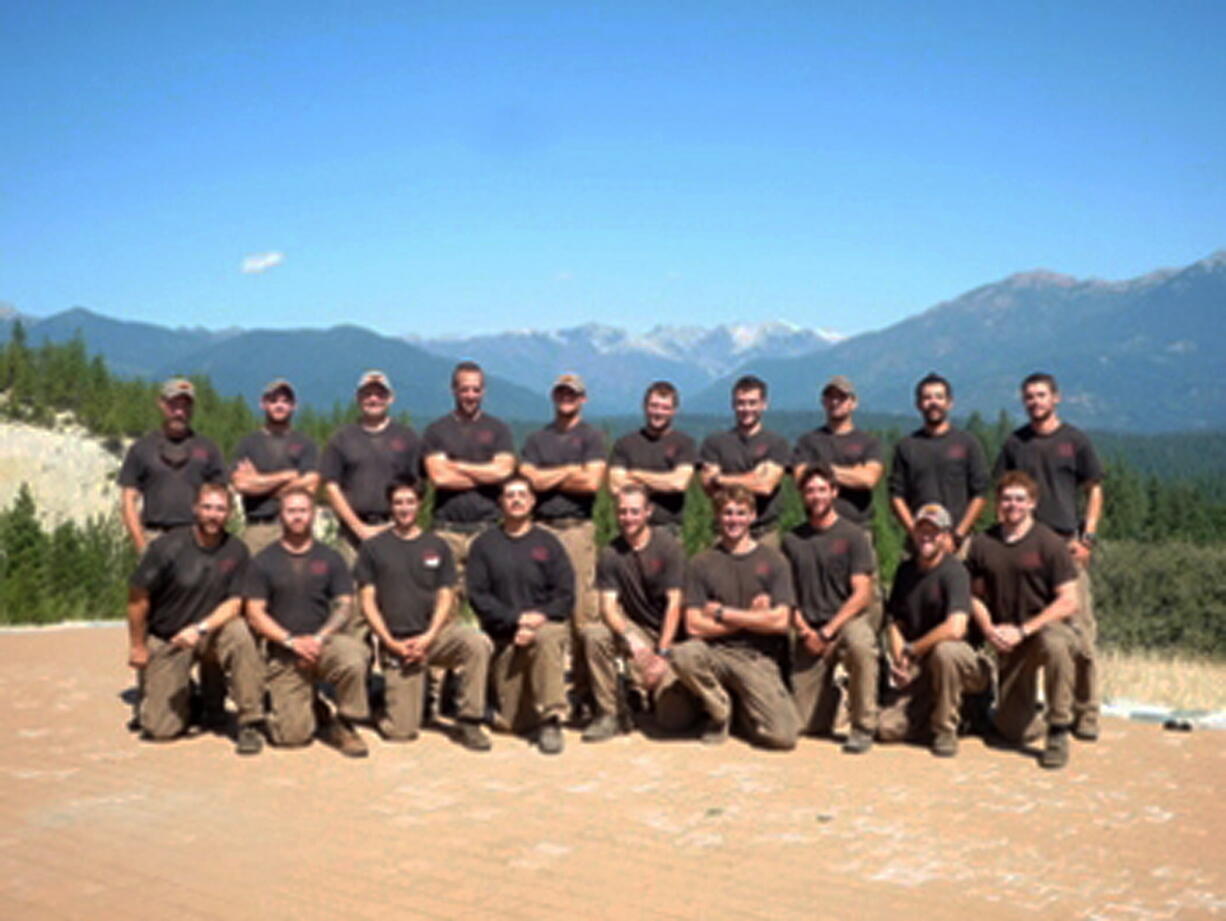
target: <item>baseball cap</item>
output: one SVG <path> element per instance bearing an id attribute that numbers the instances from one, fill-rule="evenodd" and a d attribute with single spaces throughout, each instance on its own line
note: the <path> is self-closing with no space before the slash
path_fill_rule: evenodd
<path id="1" fill-rule="evenodd" d="M 952 529 L 952 520 L 948 511 L 938 503 L 927 503 L 918 510 L 914 517 L 914 521 L 917 525 L 920 521 L 927 521 L 943 531 Z"/>
<path id="2" fill-rule="evenodd" d="M 292 401 L 296 399 L 296 392 L 294 387 L 287 379 L 278 377 L 268 382 L 264 387 L 261 393 L 262 398 L 266 398 L 271 396 L 282 390 L 287 391 Z"/>
<path id="3" fill-rule="evenodd" d="M 856 393 L 854 386 L 848 377 L 841 375 L 836 375 L 826 383 L 821 392 L 823 395 L 832 390 L 854 397 Z"/>
<path id="4" fill-rule="evenodd" d="M 577 374 L 572 372 L 568 372 L 560 375 L 556 378 L 552 386 L 551 391 L 564 387 L 568 388 L 581 395 L 586 395 L 586 389 L 583 379 Z"/>
<path id="5" fill-rule="evenodd" d="M 196 397 L 194 386 L 191 381 L 185 378 L 170 378 L 163 383 L 160 394 L 163 399 L 169 400 L 179 396 L 186 396 L 194 401 Z"/>
<path id="6" fill-rule="evenodd" d="M 379 370 L 371 369 L 362 374 L 356 386 L 356 390 L 360 391 L 365 387 L 371 384 L 378 384 L 388 391 L 389 394 L 394 392 L 389 379 L 385 373 Z"/>

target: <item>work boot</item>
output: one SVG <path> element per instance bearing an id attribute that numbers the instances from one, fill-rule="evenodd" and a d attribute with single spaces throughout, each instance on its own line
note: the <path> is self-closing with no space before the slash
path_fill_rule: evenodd
<path id="1" fill-rule="evenodd" d="M 239 726 L 236 739 L 236 753 L 243 756 L 259 754 L 262 750 L 264 742 L 263 737 L 257 726 L 250 724 Z"/>
<path id="2" fill-rule="evenodd" d="M 1040 755 L 1039 762 L 1044 769 L 1057 769 L 1062 768 L 1068 763 L 1069 757 L 1068 744 L 1069 726 L 1054 726 L 1049 727 L 1044 748 Z"/>
<path id="3" fill-rule="evenodd" d="M 360 737 L 350 722 L 343 717 L 337 715 L 329 720 L 322 733 L 322 738 L 329 744 L 338 749 L 341 754 L 350 758 L 360 758 L 367 757 L 369 753 L 367 745 Z"/>
<path id="4" fill-rule="evenodd" d="M 492 745 L 490 738 L 478 723 L 469 721 L 460 721 L 458 727 L 455 738 L 465 748 L 472 751 L 487 751 L 491 749 Z"/>
<path id="5" fill-rule="evenodd" d="M 956 756 L 958 749 L 958 739 L 956 733 L 948 732 L 940 732 L 935 735 L 931 747 L 932 754 L 937 757 L 950 758 Z"/>
<path id="6" fill-rule="evenodd" d="M 1098 712 L 1087 711 L 1080 714 L 1074 724 L 1072 732 L 1073 736 L 1080 741 L 1087 742 L 1096 742 L 1099 737 L 1099 727 Z"/>
<path id="7" fill-rule="evenodd" d="M 730 725 L 730 719 L 718 720 L 708 715 L 700 729 L 700 741 L 707 745 L 718 745 L 726 741 L 729 735 Z"/>
<path id="8" fill-rule="evenodd" d="M 618 719 L 613 714 L 601 714 L 594 719 L 583 732 L 581 737 L 583 742 L 598 742 L 611 739 L 620 733 L 620 725 Z"/>
<path id="9" fill-rule="evenodd" d="M 537 739 L 538 748 L 544 754 L 560 754 L 564 747 L 564 738 L 557 718 L 553 717 L 546 720 L 539 729 Z"/>
<path id="10" fill-rule="evenodd" d="M 852 728 L 843 744 L 842 749 L 844 753 L 853 754 L 860 754 L 865 753 L 871 749 L 873 742 L 873 738 L 872 734 L 864 730 L 857 728 Z"/>

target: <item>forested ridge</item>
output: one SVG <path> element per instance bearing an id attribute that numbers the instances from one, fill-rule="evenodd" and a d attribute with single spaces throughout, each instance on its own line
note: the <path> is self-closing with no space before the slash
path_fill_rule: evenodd
<path id="1" fill-rule="evenodd" d="M 1226 655 L 1226 433 L 1150 436 L 1091 433 L 1107 466 L 1106 505 L 1094 570 L 1102 641 L 1122 647 L 1171 648 L 1217 656 Z M 12 506 L 0 512 L 0 623 L 37 622 L 121 616 L 127 575 L 135 562 L 116 520 L 109 518 L 81 524 L 66 522 L 49 532 L 41 525 L 29 492 L 24 489 Z M 99 356 L 90 356 L 82 339 L 30 346 L 19 323 L 0 353 L 0 417 L 47 425 L 66 412 L 119 455 L 125 440 L 157 426 L 157 383 L 114 376 Z M 197 392 L 195 427 L 228 453 L 261 421 L 243 397 L 223 398 L 206 377 L 192 376 Z M 875 531 L 883 575 L 888 583 L 902 552 L 902 533 L 888 513 L 884 482 L 877 487 Z M 710 543 L 712 517 L 709 503 L 696 482 L 692 483 L 682 535 L 691 555 Z M 322 445 L 338 426 L 357 417 L 352 402 L 337 402 L 325 413 L 309 407 L 299 410 L 295 425 Z M 981 441 L 990 460 L 1018 421 L 1003 411 L 990 422 L 975 414 L 961 424 Z M 895 442 L 910 429 L 895 418 L 863 413 L 857 421 L 883 439 L 887 459 Z M 819 421 L 815 413 L 779 413 L 768 416 L 767 424 L 792 440 Z M 788 528 L 803 519 L 803 509 L 794 487 L 786 480 L 782 524 Z M 597 503 L 598 536 L 607 541 L 616 530 L 607 493 Z M 726 418 L 689 416 L 683 424 L 694 435 L 728 426 Z M 602 422 L 610 439 L 638 423 L 633 416 Z M 545 420 L 512 424 L 518 439 Z M 989 508 L 980 525 L 992 520 Z"/>

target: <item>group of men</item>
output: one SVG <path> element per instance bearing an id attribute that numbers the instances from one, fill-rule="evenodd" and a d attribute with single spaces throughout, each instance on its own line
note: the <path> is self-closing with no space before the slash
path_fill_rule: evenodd
<path id="1" fill-rule="evenodd" d="M 1009 437 L 991 475 L 978 440 L 950 424 L 953 387 L 936 373 L 919 381 L 914 397 L 924 424 L 896 445 L 887 484 L 891 510 L 908 535 L 908 552 L 883 600 L 872 531 L 874 488 L 886 471 L 880 441 L 855 426 L 856 389 L 843 375 L 832 378 L 820 393 L 826 421 L 792 446 L 763 426 L 768 385 L 749 375 L 732 386 L 733 427 L 696 442 L 673 426 L 680 395 L 668 381 L 653 382 L 643 398 L 644 425 L 606 448 L 603 434 L 582 419 L 587 387 L 577 374 L 562 374 L 552 386 L 553 421 L 527 438 L 518 457 L 509 427 L 482 409 L 486 381 L 479 365 L 461 361 L 451 375 L 454 409 L 418 434 L 390 418 L 394 392 L 386 374 L 369 370 L 357 383 L 358 422 L 339 428 L 322 451 L 292 426 L 297 394 L 288 380 L 274 379 L 261 394 L 265 426 L 240 442 L 228 471 L 216 447 L 191 430 L 194 390 L 186 379 L 167 380 L 159 397 L 163 426 L 133 444 L 120 471 L 123 520 L 142 558 L 131 581 L 129 662 L 142 673 L 141 728 L 150 739 L 173 738 L 189 727 L 192 667 L 199 661 L 205 722 L 223 719 L 226 691 L 235 703 L 239 753 L 324 738 L 348 756 L 368 754 L 357 727 L 369 723 L 387 740 L 412 740 L 421 728 L 430 675 L 453 674 L 455 741 L 477 752 L 492 746 L 483 726 L 531 736 L 544 754 L 562 752 L 567 714 L 587 716 L 584 741 L 603 741 L 626 730 L 636 709 L 664 732 L 692 732 L 714 744 L 734 730 L 763 747 L 791 749 L 801 734 L 842 734 L 844 752 L 863 753 L 876 741 L 925 740 L 939 757 L 956 755 L 965 699 L 997 690 L 993 731 L 1012 745 L 1044 741 L 1038 760 L 1051 769 L 1068 763 L 1069 737 L 1098 738 L 1093 612 L 1087 569 L 1102 508 L 1101 467 L 1085 434 L 1060 420 L 1058 384 L 1047 373 L 1027 376 L 1020 391 L 1030 421 Z M 687 492 L 695 474 L 715 507 L 715 544 L 688 560 L 679 541 Z M 789 472 L 795 479 L 807 515 L 799 527 L 779 533 L 780 491 Z M 614 499 L 619 534 L 598 548 L 592 510 L 606 481 Z M 337 550 L 315 538 L 316 496 L 321 490 L 339 522 Z M 232 492 L 242 497 L 245 524 L 241 540 L 226 533 Z M 975 533 L 994 478 L 998 523 Z M 427 483 L 433 487 L 433 521 L 428 531 L 419 520 Z M 373 711 L 367 682 L 373 665 L 384 688 Z"/>

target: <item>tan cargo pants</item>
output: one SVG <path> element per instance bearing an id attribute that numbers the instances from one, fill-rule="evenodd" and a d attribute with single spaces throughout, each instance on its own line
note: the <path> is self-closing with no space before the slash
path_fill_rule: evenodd
<path id="1" fill-rule="evenodd" d="M 491 643 L 485 634 L 469 626 L 451 623 L 444 627 L 429 649 L 426 662 L 406 663 L 384 650 L 382 654 L 385 686 L 385 712 L 379 720 L 379 728 L 389 739 L 406 739 L 414 737 L 420 728 L 427 671 L 434 667 L 456 668 L 460 676 L 457 717 L 464 720 L 479 721 L 484 720 L 491 653 Z"/>
<path id="2" fill-rule="evenodd" d="M 942 734 L 956 734 L 959 725 L 963 694 L 983 692 L 991 685 L 993 665 L 985 653 L 977 653 L 966 641 L 950 640 L 938 644 L 920 661 L 918 672 L 909 685 L 899 691 L 897 697 L 879 713 L 878 738 L 884 742 L 907 741 L 925 741 Z"/>
<path id="3" fill-rule="evenodd" d="M 691 727 L 697 719 L 701 709 L 698 702 L 680 680 L 673 666 L 650 692 L 646 691 L 642 676 L 627 645 L 604 624 L 588 624 L 581 629 L 581 652 L 586 660 L 590 674 L 594 699 L 599 714 L 618 715 L 624 706 L 618 695 L 618 659 L 624 660 L 631 682 L 649 697 L 656 724 L 665 732 L 681 732 Z M 660 639 L 657 631 L 629 622 L 628 630 L 644 643 L 654 649 Z"/>
<path id="4" fill-rule="evenodd" d="M 336 707 L 341 716 L 353 720 L 366 720 L 369 716 L 366 677 L 371 652 L 359 641 L 342 633 L 332 636 L 324 643 L 319 660 L 312 666 L 305 665 L 293 652 L 278 645 L 269 644 L 266 682 L 270 700 L 270 708 L 267 725 L 270 742 L 288 747 L 310 743 L 316 729 L 317 681 L 327 681 L 333 686 L 336 697 Z"/>
<path id="5" fill-rule="evenodd" d="M 547 718 L 564 719 L 567 709 L 564 675 L 565 655 L 571 628 L 566 624 L 550 621 L 538 628 L 534 641 L 526 646 L 519 646 L 509 641 L 496 641 L 489 671 L 496 708 L 493 727 L 499 730 L 520 733 L 531 731 Z"/>
<path id="6" fill-rule="evenodd" d="M 867 613 L 855 618 L 843 626 L 835 640 L 834 649 L 823 656 L 815 656 L 798 641 L 793 654 L 792 675 L 792 696 L 805 733 L 827 735 L 833 732 L 841 694 L 834 683 L 834 667 L 840 661 L 847 670 L 849 678 L 848 694 L 851 723 L 853 727 L 872 734 L 876 731 L 878 722 L 877 689 L 879 665 L 879 649 L 876 630 Z"/>
<path id="7" fill-rule="evenodd" d="M 998 655 L 999 681 L 999 695 L 995 723 L 1002 735 L 1013 742 L 1028 742 L 1036 739 L 1043 733 L 1043 722 L 1050 726 L 1071 726 L 1073 719 L 1073 702 L 1077 671 L 1091 651 L 1078 627 L 1068 622 L 1049 624 L 1014 648 L 1010 653 Z M 1036 711 L 1038 671 L 1041 667 L 1044 674 L 1045 715 Z"/>

